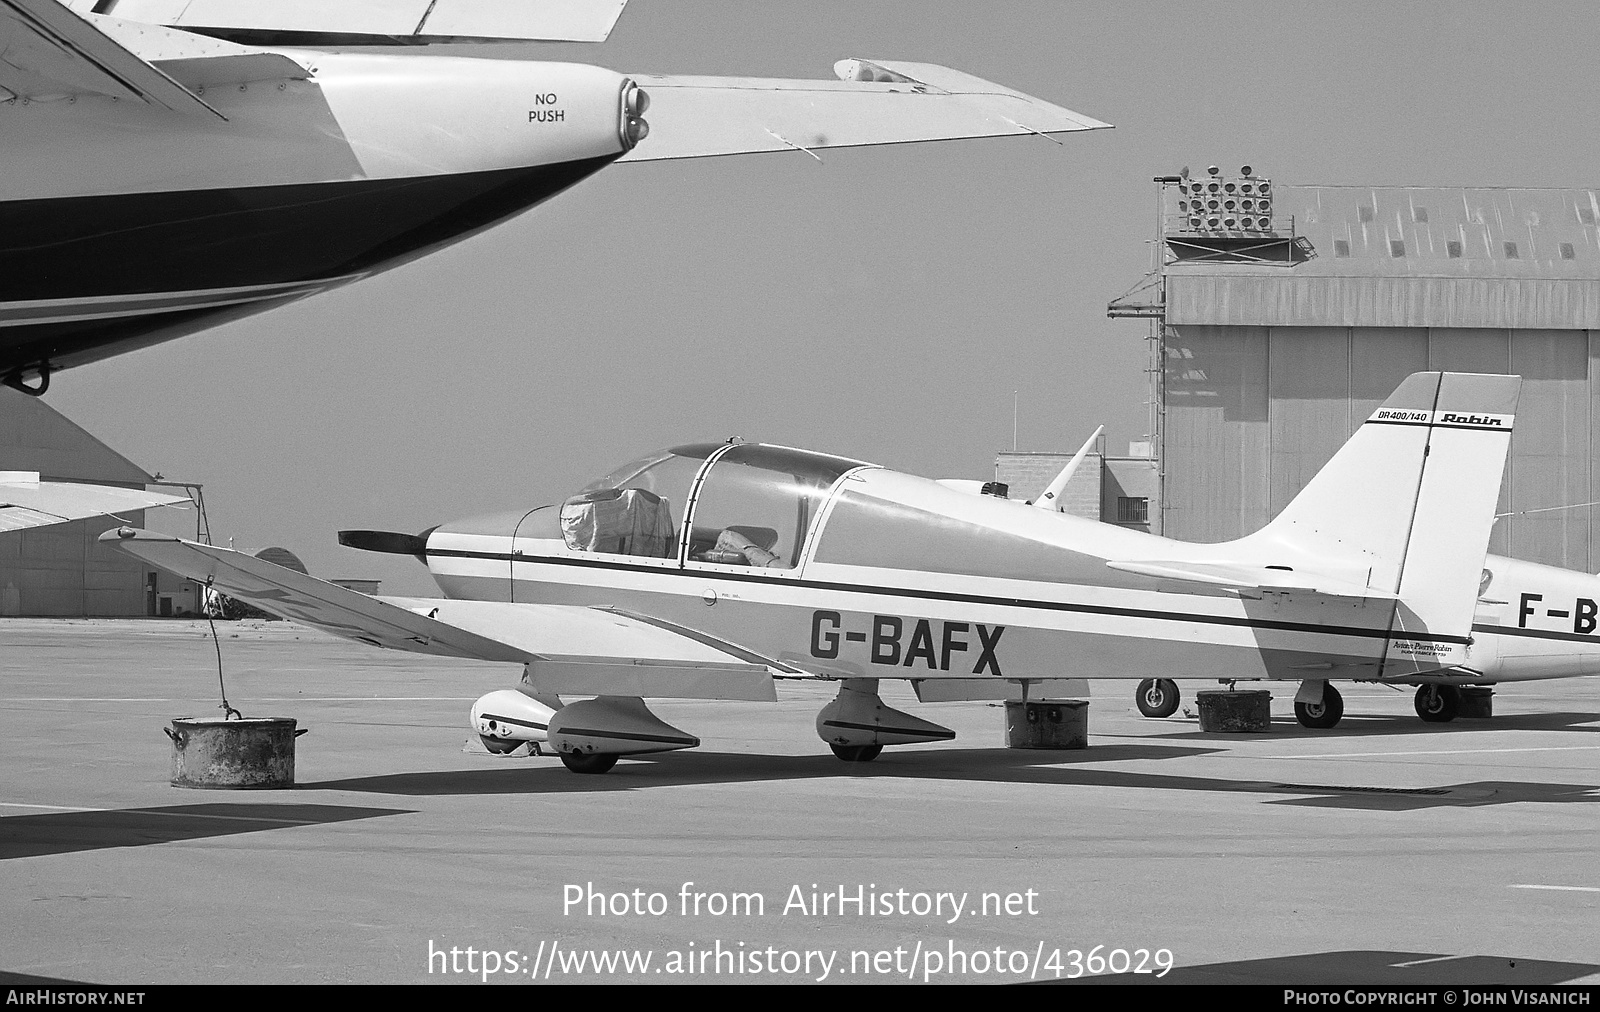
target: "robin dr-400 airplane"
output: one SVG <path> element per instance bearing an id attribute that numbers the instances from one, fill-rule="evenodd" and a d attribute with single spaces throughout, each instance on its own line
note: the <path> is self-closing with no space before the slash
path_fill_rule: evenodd
<path id="1" fill-rule="evenodd" d="M 1332 678 L 1434 688 L 1600 671 L 1594 627 L 1600 580 L 1507 561 L 1490 585 L 1513 603 L 1474 620 L 1520 378 L 1434 372 L 1411 375 L 1277 518 L 1261 531 L 1231 544 L 1198 545 L 1172 541 L 843 458 L 773 445 L 736 442 L 676 446 L 614 469 L 566 501 L 440 526 L 418 535 L 346 530 L 340 541 L 356 548 L 416 555 L 447 595 L 441 599 L 372 598 L 223 549 L 125 528 L 103 536 L 145 561 L 280 615 L 378 646 L 526 665 L 519 688 L 489 693 L 472 707 L 473 727 L 494 752 L 543 742 L 576 772 L 604 772 L 622 755 L 693 747 L 699 740 L 648 711 L 645 697 L 775 700 L 775 679 L 835 679 L 839 693 L 817 716 L 817 732 L 843 760 L 870 761 L 883 746 L 951 739 L 950 729 L 886 706 L 877 693 L 881 678 L 910 679 L 921 701 L 1051 698 L 1069 678 L 1187 678 L 1299 680 L 1298 715 L 1309 726 L 1331 727 L 1343 710 Z M 1529 620 L 1529 605 L 1573 599 L 1577 634 Z M 561 695 L 593 697 L 562 705 Z"/>
<path id="2" fill-rule="evenodd" d="M 420 43 L 498 38 L 592 42 L 605 40 L 627 0 L 42 0 L 0 0 L 0 382 L 37 395 L 56 371 L 171 339 L 362 279 L 474 234 L 541 202 L 615 162 L 1078 131 L 1108 125 L 979 78 L 929 64 L 844 59 L 827 81 L 624 74 L 586 64 L 348 48 L 359 43 Z"/>

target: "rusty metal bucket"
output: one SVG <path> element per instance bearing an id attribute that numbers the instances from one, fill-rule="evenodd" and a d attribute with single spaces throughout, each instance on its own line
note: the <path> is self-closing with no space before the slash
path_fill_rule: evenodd
<path id="1" fill-rule="evenodd" d="M 226 720 L 217 718 L 173 718 L 171 727 L 162 729 L 173 743 L 171 784 L 176 787 L 212 789 L 278 789 L 292 787 L 294 783 L 295 739 L 310 729 L 296 729 L 295 718 L 269 717 Z"/>

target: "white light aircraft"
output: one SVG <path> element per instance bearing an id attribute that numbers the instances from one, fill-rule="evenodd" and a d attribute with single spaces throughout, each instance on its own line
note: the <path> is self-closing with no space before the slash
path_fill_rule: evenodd
<path id="1" fill-rule="evenodd" d="M 622 755 L 693 747 L 699 740 L 650 713 L 645 697 L 774 700 L 776 679 L 837 680 L 839 693 L 818 715 L 817 732 L 843 760 L 868 761 L 888 745 L 951 739 L 951 730 L 883 704 L 878 680 L 909 679 L 922 702 L 1061 697 L 1077 678 L 1143 679 L 1156 670 L 1179 677 L 1300 681 L 1297 713 L 1307 726 L 1331 727 L 1343 708 L 1332 678 L 1435 688 L 1600 672 L 1596 618 L 1600 579 L 1524 563 L 1494 562 L 1489 588 L 1505 600 L 1485 605 L 1477 599 L 1521 379 L 1437 372 L 1411 375 L 1269 526 L 1235 543 L 1203 545 L 1173 541 L 822 453 L 738 441 L 675 446 L 612 470 L 566 501 L 436 527 L 419 535 L 346 530 L 340 542 L 360 549 L 414 555 L 428 566 L 445 598 L 372 598 L 223 549 L 127 528 L 103 536 L 141 559 L 282 616 L 380 647 L 524 664 L 521 686 L 487 694 L 472 707 L 472 726 L 494 752 L 543 742 L 577 772 L 604 772 Z M 592 697 L 563 705 L 560 695 Z"/>
<path id="2" fill-rule="evenodd" d="M 353 44 L 501 39 L 603 41 L 626 0 L 362 0 L 0 0 L 0 381 L 34 394 L 46 391 L 52 372 L 154 344 L 355 281 L 453 243 L 535 205 L 613 163 L 1009 135 L 1046 135 L 1105 127 L 1104 123 L 955 70 L 919 63 L 843 60 L 828 81 L 625 74 L 585 64 L 349 48 Z"/>

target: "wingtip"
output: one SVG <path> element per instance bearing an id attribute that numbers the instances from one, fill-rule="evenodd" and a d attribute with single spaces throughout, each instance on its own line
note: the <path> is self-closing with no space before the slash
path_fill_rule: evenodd
<path id="1" fill-rule="evenodd" d="M 160 541 L 181 542 L 182 538 L 125 525 L 105 531 L 96 539 L 101 542 L 111 543 L 134 540 L 139 541 Z"/>

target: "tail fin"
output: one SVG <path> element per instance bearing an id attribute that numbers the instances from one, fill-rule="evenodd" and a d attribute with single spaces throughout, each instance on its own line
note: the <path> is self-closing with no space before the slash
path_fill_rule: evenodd
<path id="1" fill-rule="evenodd" d="M 1334 569 L 1366 568 L 1366 586 L 1398 594 L 1399 600 L 1385 670 L 1396 675 L 1407 666 L 1435 669 L 1463 662 L 1522 380 L 1515 376 L 1429 372 L 1410 375 L 1271 524 L 1247 540 L 1255 545 L 1289 549 L 1312 565 L 1319 559 Z"/>

